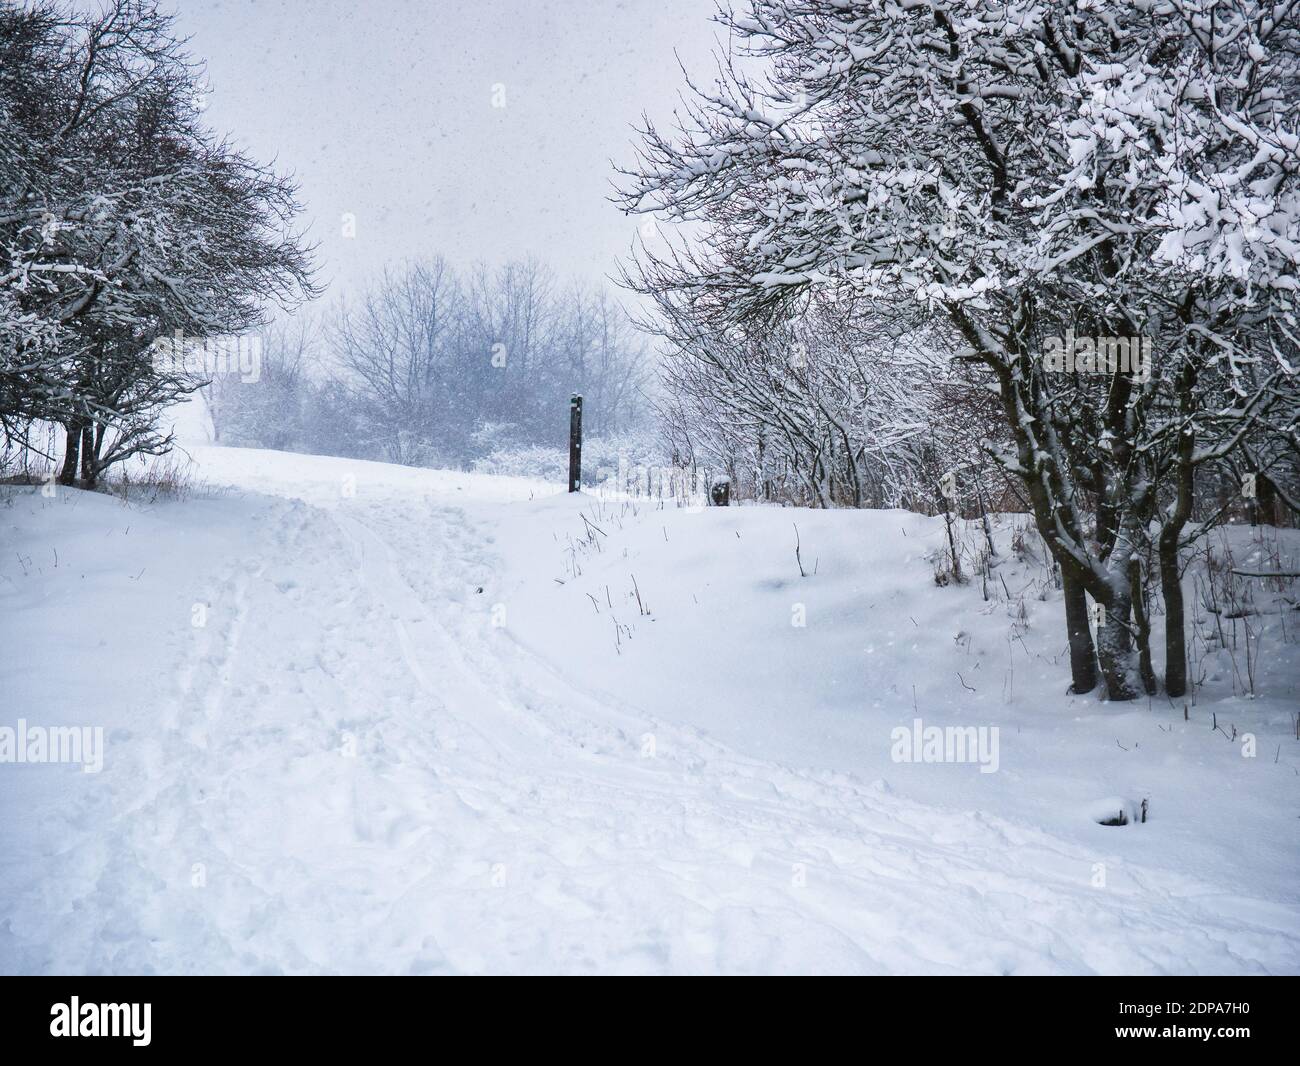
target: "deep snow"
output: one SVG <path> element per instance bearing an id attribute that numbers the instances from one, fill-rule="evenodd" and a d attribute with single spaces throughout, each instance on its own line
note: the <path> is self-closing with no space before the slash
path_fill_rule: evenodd
<path id="1" fill-rule="evenodd" d="M 1297 830 L 1300 615 L 1283 602 L 1268 616 L 1255 700 L 1233 695 L 1229 653 L 1205 657 L 1206 686 L 1188 712 L 1161 699 L 1122 706 L 1069 695 L 1058 599 L 1042 566 L 1011 551 L 1012 520 L 999 524 L 996 590 L 934 585 L 931 559 L 943 540 L 942 522 L 902 512 L 820 512 L 774 508 L 684 509 L 510 479 L 269 452 L 198 448 L 199 477 L 224 489 L 151 505 L 69 490 L 8 489 L 0 506 L 0 723 L 103 725 L 107 741 L 101 774 L 66 765 L 0 765 L 0 968 L 6 972 L 504 972 L 1272 973 L 1300 971 L 1300 859 Z M 894 733 L 923 725 L 997 728 L 997 765 L 894 761 Z M 1148 823 L 1106 828 L 1097 819 L 1146 800 Z M 1231 531 L 1244 560 L 1251 531 Z M 796 524 L 807 578 L 794 560 Z"/>

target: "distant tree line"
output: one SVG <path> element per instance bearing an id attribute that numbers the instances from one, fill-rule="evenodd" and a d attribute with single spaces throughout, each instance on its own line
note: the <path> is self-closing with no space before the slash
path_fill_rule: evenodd
<path id="1" fill-rule="evenodd" d="M 218 442 L 373 458 L 402 464 L 462 466 L 509 449 L 565 445 L 569 397 L 584 394 L 590 435 L 618 433 L 645 421 L 646 339 L 637 333 L 624 311 L 604 290 L 562 284 L 537 260 L 459 271 L 439 257 L 385 272 L 364 294 L 311 324 L 286 319 L 259 334 L 262 372 L 251 382 L 233 372 L 215 378 L 205 391 Z"/>

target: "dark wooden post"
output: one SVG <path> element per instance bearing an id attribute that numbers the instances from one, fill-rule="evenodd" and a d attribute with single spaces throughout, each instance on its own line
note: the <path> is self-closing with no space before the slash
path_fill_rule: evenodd
<path id="1" fill-rule="evenodd" d="M 571 397 L 570 410 L 569 468 L 569 492 L 578 492 L 581 487 L 581 453 L 582 431 L 582 395 L 575 394 Z"/>

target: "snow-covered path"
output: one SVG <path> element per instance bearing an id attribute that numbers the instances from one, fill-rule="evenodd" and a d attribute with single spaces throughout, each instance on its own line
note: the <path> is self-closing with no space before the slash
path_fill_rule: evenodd
<path id="1" fill-rule="evenodd" d="M 156 681 L 111 733 L 104 774 L 69 778 L 64 767 L 27 767 L 31 790 L 8 777 L 3 795 L 11 840 L 0 876 L 0 969 L 69 972 L 1009 972 L 1294 971 L 1300 951 L 1295 907 L 1235 897 L 1183 873 L 1128 864 L 1099 889 L 1094 850 L 989 814 L 923 805 L 841 772 L 797 771 L 734 753 L 696 731 L 590 693 L 492 623 L 491 578 L 502 564 L 491 518 L 528 488 L 501 481 L 497 499 L 475 496 L 486 480 L 378 481 L 344 492 L 332 460 L 297 460 L 291 469 L 227 468 L 211 458 L 212 476 L 264 494 L 225 500 L 230 525 L 211 527 L 169 581 L 174 595 L 168 626 L 145 617 Z M 190 601 L 207 604 L 206 625 L 188 625 Z M 16 803 L 34 804 L 33 820 L 15 828 Z M 139 548 L 162 571 L 157 538 Z M 87 497 L 88 510 L 115 504 Z"/>

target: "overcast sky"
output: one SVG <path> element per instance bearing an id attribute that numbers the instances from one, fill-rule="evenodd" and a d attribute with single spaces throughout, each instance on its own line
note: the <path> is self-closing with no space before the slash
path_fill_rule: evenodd
<path id="1" fill-rule="evenodd" d="M 629 249 L 637 224 L 608 203 L 611 159 L 631 161 L 632 126 L 645 110 L 660 119 L 670 113 L 682 83 L 674 49 L 692 71 L 707 71 L 716 28 L 710 0 L 177 0 L 178 27 L 207 65 L 211 89 L 206 110 L 213 127 L 264 160 L 273 159 L 300 179 L 311 236 L 318 241 L 322 278 L 332 283 L 327 300 L 357 285 L 386 263 L 440 253 L 457 263 L 538 255 L 562 274 L 599 281 Z M 344 238 L 342 218 L 349 213 L 356 218 L 356 237 Z M 505 107 L 494 107 L 494 86 L 503 86 Z"/>

